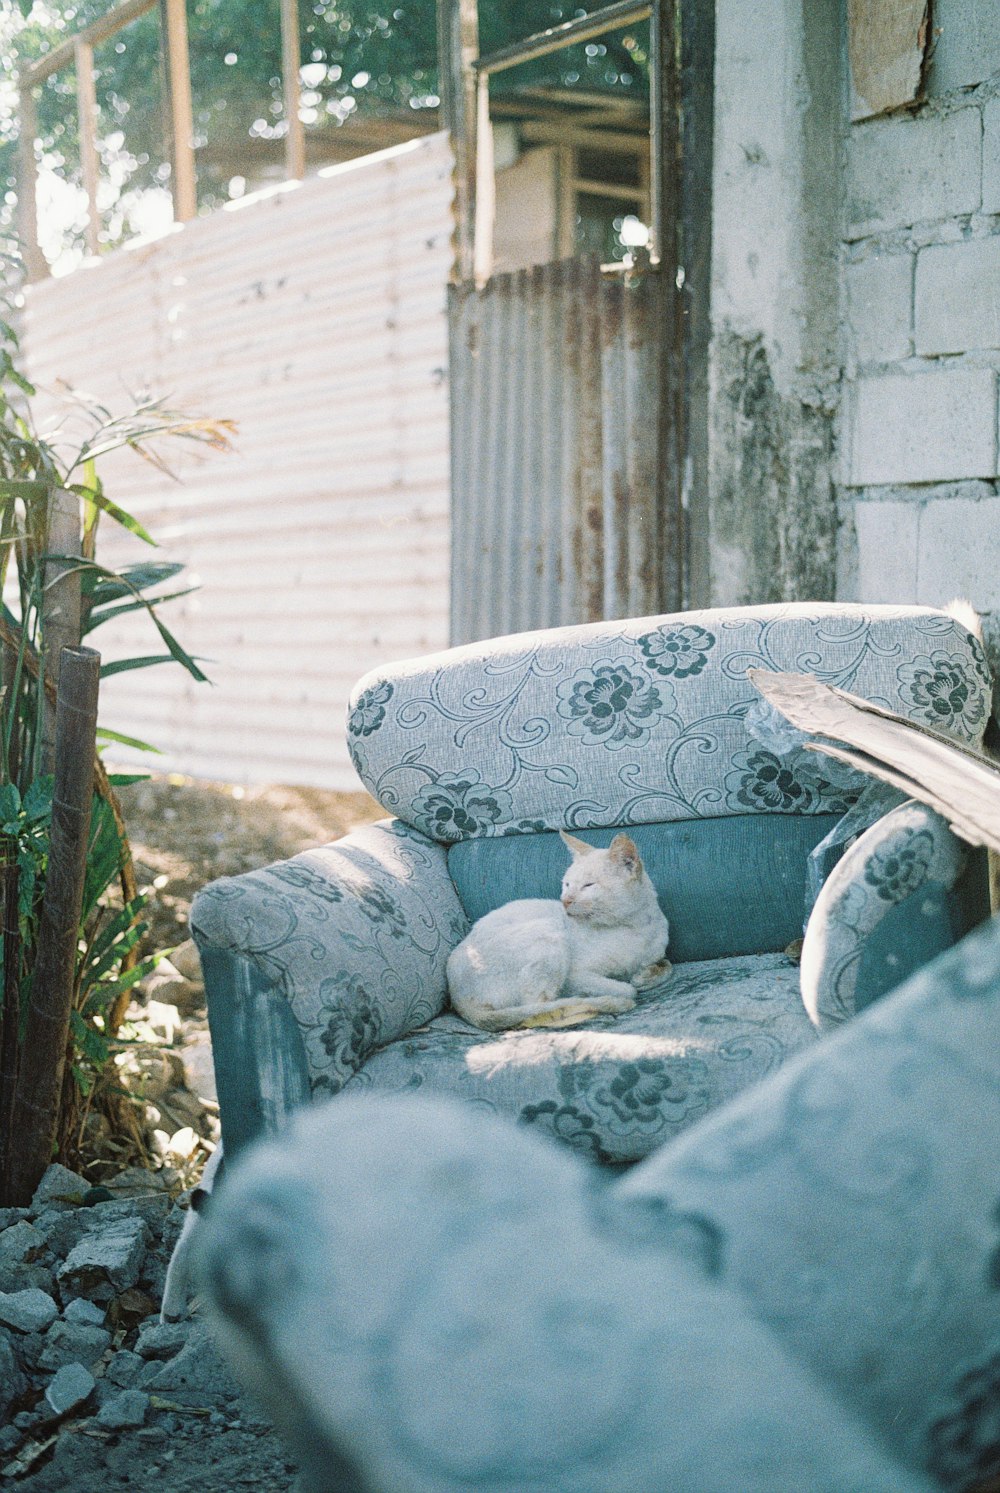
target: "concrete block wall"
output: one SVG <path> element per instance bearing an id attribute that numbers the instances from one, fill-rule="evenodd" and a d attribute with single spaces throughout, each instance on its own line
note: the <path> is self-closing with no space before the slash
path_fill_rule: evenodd
<path id="1" fill-rule="evenodd" d="M 1000 73 L 978 82 L 991 58 L 985 59 L 958 37 L 950 54 L 948 83 L 956 84 L 957 59 L 968 54 L 969 77 L 914 112 L 903 112 L 850 125 L 846 148 L 846 203 L 842 286 L 843 388 L 838 431 L 838 593 L 843 599 L 939 604 L 963 594 L 982 612 L 1000 614 L 1000 450 L 998 446 L 998 379 L 1000 375 Z"/>

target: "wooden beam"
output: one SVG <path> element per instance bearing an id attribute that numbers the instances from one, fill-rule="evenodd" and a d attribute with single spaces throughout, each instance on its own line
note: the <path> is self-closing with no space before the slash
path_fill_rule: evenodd
<path id="1" fill-rule="evenodd" d="M 93 46 L 79 35 L 75 40 L 79 145 L 83 182 L 88 201 L 88 214 L 86 236 L 88 252 L 94 256 L 98 256 L 100 223 L 98 203 L 99 168 L 96 137 L 97 108 L 93 61 Z"/>
<path id="2" fill-rule="evenodd" d="M 438 0 L 438 50 L 441 105 L 440 120 L 449 131 L 455 162 L 455 249 L 453 279 L 468 281 L 473 275 L 476 199 L 476 137 L 477 93 L 474 65 L 478 52 L 478 0 Z"/>
<path id="3" fill-rule="evenodd" d="M 19 167 L 17 195 L 18 229 L 22 255 L 28 280 L 32 282 L 49 276 L 49 268 L 38 242 L 37 203 L 37 165 L 35 157 L 35 145 L 37 133 L 37 120 L 33 86 L 29 79 L 23 78 L 19 95 Z"/>
<path id="4" fill-rule="evenodd" d="M 184 222 L 193 219 L 197 210 L 193 142 L 193 130 L 186 7 L 185 0 L 160 0 L 163 50 L 166 64 L 167 133 L 170 145 L 172 171 L 171 182 L 175 221 Z"/>
<path id="5" fill-rule="evenodd" d="M 304 131 L 300 115 L 300 87 L 299 78 L 301 59 L 297 0 L 280 0 L 281 13 L 282 64 L 284 110 L 287 129 L 285 144 L 286 176 L 292 180 L 302 180 L 305 174 L 305 146 Z"/>
<path id="6" fill-rule="evenodd" d="M 44 56 L 28 66 L 22 74 L 22 85 L 29 83 L 36 85 L 74 62 L 76 42 L 81 39 L 92 47 L 111 38 L 132 21 L 154 8 L 158 0 L 127 0 L 54 48 Z"/>

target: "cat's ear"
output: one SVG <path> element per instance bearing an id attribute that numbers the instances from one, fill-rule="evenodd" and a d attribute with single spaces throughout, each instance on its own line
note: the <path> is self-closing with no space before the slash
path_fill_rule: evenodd
<path id="1" fill-rule="evenodd" d="M 559 830 L 560 837 L 569 850 L 574 860 L 591 853 L 595 847 L 571 835 L 563 830 Z"/>
<path id="2" fill-rule="evenodd" d="M 638 877 L 642 871 L 642 864 L 638 849 L 630 837 L 623 833 L 619 833 L 613 840 L 609 848 L 609 854 L 612 862 L 621 869 L 630 877 Z"/>

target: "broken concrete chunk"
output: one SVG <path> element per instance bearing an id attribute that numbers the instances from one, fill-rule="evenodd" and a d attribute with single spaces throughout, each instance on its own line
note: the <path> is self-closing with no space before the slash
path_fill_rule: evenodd
<path id="1" fill-rule="evenodd" d="M 111 1333 L 103 1328 L 84 1324 L 62 1321 L 54 1324 L 48 1333 L 44 1350 L 39 1357 L 38 1365 L 41 1369 L 50 1371 L 75 1362 L 90 1368 L 98 1361 L 111 1342 Z"/>
<path id="2" fill-rule="evenodd" d="M 36 1213 L 46 1209 L 64 1210 L 78 1206 L 90 1183 L 76 1173 L 57 1163 L 52 1163 L 46 1170 L 34 1193 L 31 1204 L 31 1210 Z"/>
<path id="3" fill-rule="evenodd" d="M 169 1397 L 185 1403 L 193 1396 L 200 1400 L 224 1400 L 236 1398 L 239 1392 L 236 1384 L 219 1356 L 206 1327 L 202 1324 L 195 1324 L 189 1334 L 188 1340 L 181 1352 L 160 1367 L 155 1374 L 148 1376 L 143 1373 L 142 1384 L 157 1393 L 169 1392 Z"/>
<path id="4" fill-rule="evenodd" d="M 96 1424 L 104 1429 L 111 1430 L 136 1429 L 144 1424 L 149 1404 L 149 1397 L 140 1390 L 127 1389 L 107 1400 L 96 1416 Z"/>
<path id="5" fill-rule="evenodd" d="M 11 1343 L 4 1334 L 0 1339 L 0 1417 L 5 1416 L 10 1407 L 27 1387 L 27 1382 L 18 1366 Z"/>
<path id="6" fill-rule="evenodd" d="M 69 1322 L 93 1326 L 103 1326 L 105 1322 L 106 1312 L 104 1308 L 81 1297 L 71 1301 L 63 1313 L 65 1320 Z"/>
<path id="7" fill-rule="evenodd" d="M 144 1221 L 137 1217 L 116 1217 L 106 1221 L 102 1219 L 76 1245 L 58 1271 L 58 1279 L 65 1295 L 84 1295 L 95 1301 L 109 1301 L 111 1297 L 133 1286 L 138 1280 L 150 1233 Z"/>
<path id="8" fill-rule="evenodd" d="M 144 1367 L 144 1361 L 137 1353 L 124 1349 L 113 1355 L 105 1371 L 105 1379 L 117 1386 L 127 1388 L 134 1385 Z"/>
<path id="9" fill-rule="evenodd" d="M 44 1289 L 51 1284 L 51 1274 L 38 1258 L 46 1252 L 46 1241 L 44 1236 L 27 1221 L 20 1221 L 0 1234 L 0 1291 L 15 1292 L 34 1286 Z"/>
<path id="10" fill-rule="evenodd" d="M 174 1323 L 169 1322 L 161 1323 L 149 1317 L 142 1325 L 136 1345 L 136 1352 L 145 1359 L 168 1359 L 180 1352 L 187 1342 L 191 1324 L 182 1322 Z"/>
<path id="11" fill-rule="evenodd" d="M 11 1293 L 0 1292 L 0 1324 L 24 1333 L 45 1331 L 59 1314 L 58 1306 L 49 1294 L 35 1287 Z"/>
<path id="12" fill-rule="evenodd" d="M 65 1365 L 58 1370 L 45 1390 L 45 1400 L 52 1414 L 60 1417 L 66 1415 L 86 1402 L 94 1390 L 96 1381 L 92 1375 L 82 1364 L 73 1362 Z"/>
<path id="13" fill-rule="evenodd" d="M 170 962 L 180 975 L 190 981 L 197 983 L 203 983 L 203 978 L 200 957 L 197 947 L 192 939 L 187 939 L 175 948 L 171 956 Z"/>

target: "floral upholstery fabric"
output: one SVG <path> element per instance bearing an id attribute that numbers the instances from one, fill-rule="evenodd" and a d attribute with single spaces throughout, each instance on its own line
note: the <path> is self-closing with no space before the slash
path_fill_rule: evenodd
<path id="1" fill-rule="evenodd" d="M 644 1157 L 730 1097 L 773 1071 L 792 1053 L 816 1039 L 799 997 L 797 967 L 781 955 L 760 955 L 681 964 L 632 1011 L 616 1018 L 596 1019 L 583 1029 L 526 1030 L 495 1034 L 474 1030 L 450 1012 L 373 1055 L 347 1087 L 349 1091 L 447 1093 L 504 1114 L 561 1140 L 602 1162 L 621 1164 Z"/>
<path id="2" fill-rule="evenodd" d="M 990 706 L 991 683 L 980 644 L 958 620 L 929 609 L 828 604 L 716 610 L 549 630 L 465 646 L 370 673 L 355 687 L 347 732 L 354 763 L 366 787 L 388 809 L 439 843 L 558 827 L 591 828 L 754 812 L 790 814 L 843 813 L 852 795 L 822 757 L 801 750 L 786 758 L 762 745 L 747 729 L 744 717 L 760 698 L 745 676 L 748 667 L 806 672 L 971 742 L 981 739 Z"/>
<path id="3" fill-rule="evenodd" d="M 372 1051 L 433 1017 L 443 1007 L 446 994 L 445 961 L 469 927 L 447 871 L 445 851 L 397 821 L 387 821 L 358 831 L 340 841 L 238 877 L 220 879 L 199 893 L 192 907 L 192 925 L 199 942 L 248 958 L 288 998 L 304 1042 L 314 1093 L 335 1093 Z"/>
<path id="4" fill-rule="evenodd" d="M 856 1015 L 859 977 L 872 936 L 892 910 L 915 898 L 907 930 L 909 940 L 918 935 L 920 918 L 939 918 L 941 910 L 940 896 L 929 895 L 952 890 L 967 862 L 967 851 L 941 816 L 917 802 L 906 802 L 868 829 L 844 855 L 819 894 L 807 930 L 802 953 L 802 995 L 806 1010 L 818 1028 L 831 1028 Z"/>
<path id="5" fill-rule="evenodd" d="M 619 1206 L 634 1206 L 649 1241 L 674 1228 L 678 1219 L 695 1220 L 705 1242 L 705 1269 L 749 1303 L 760 1320 L 902 1459 L 957 1493 L 994 1484 L 1000 1469 L 1000 919 L 994 919 L 813 1049 L 795 1057 L 777 1074 L 632 1171 L 611 1189 Z M 900 885 L 894 874 L 883 882 L 887 890 Z"/>

